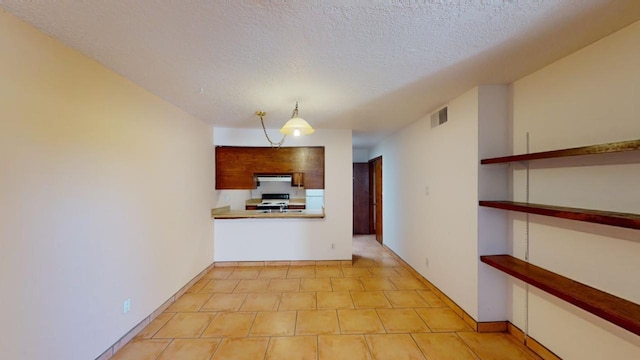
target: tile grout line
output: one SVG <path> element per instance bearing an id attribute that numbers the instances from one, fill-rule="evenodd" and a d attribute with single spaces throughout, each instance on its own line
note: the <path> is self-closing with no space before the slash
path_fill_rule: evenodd
<path id="1" fill-rule="evenodd" d="M 177 314 L 178 313 L 173 313 L 173 315 L 157 330 L 150 336 L 150 339 L 153 339 L 158 332 L 168 324 L 170 320 L 174 318 Z M 165 313 L 168 314 L 170 313 Z"/>
<path id="2" fill-rule="evenodd" d="M 455 332 L 456 335 L 466 346 L 477 358 L 482 360 L 482 358 L 480 356 L 470 345 L 464 338 L 460 336 L 458 332 Z"/>
<path id="3" fill-rule="evenodd" d="M 166 352 L 167 350 L 171 345 L 174 341 L 176 339 L 171 339 L 171 340 L 167 345 L 155 358 L 155 360 L 159 359 L 162 355 L 162 354 Z"/>
<path id="4" fill-rule="evenodd" d="M 271 346 L 271 341 L 273 337 L 271 336 L 268 337 L 267 345 L 265 349 L 264 355 L 263 356 L 263 360 L 266 360 L 267 354 L 269 350 L 270 344 Z"/>
<path id="5" fill-rule="evenodd" d="M 413 335 L 413 333 L 410 333 L 408 334 L 411 339 L 418 349 L 424 358 L 426 360 L 428 360 L 427 354 L 424 353 L 424 352 L 417 342 Z"/>
<path id="6" fill-rule="evenodd" d="M 402 276 L 407 274 L 399 271 L 395 265 L 390 265 L 379 260 L 376 260 L 380 270 L 374 271 L 376 268 L 369 264 L 367 266 L 355 267 L 349 267 L 358 271 L 364 271 L 358 275 L 350 277 L 352 283 L 359 283 L 364 286 L 363 276 L 370 275 L 365 279 L 373 279 L 369 281 L 373 284 L 377 281 L 390 281 L 393 289 L 379 290 L 370 290 L 365 286 L 361 289 L 356 290 L 351 286 L 343 286 L 343 288 L 347 288 L 346 292 L 349 294 L 349 298 L 354 310 L 366 310 L 370 308 L 356 308 L 353 293 L 355 291 L 370 292 L 379 291 L 382 296 L 388 303 L 388 309 L 393 310 L 412 309 L 410 310 L 417 314 L 417 308 L 415 306 L 407 308 L 403 305 L 411 304 L 408 302 L 404 303 L 404 298 L 397 306 L 390 303 L 389 298 L 389 293 L 402 292 L 412 293 L 412 296 L 417 295 L 417 297 L 420 301 L 419 309 L 428 308 L 434 308 L 423 296 L 427 290 L 431 292 L 427 283 L 420 281 L 419 277 L 413 274 L 408 270 L 400 267 L 408 272 L 408 276 Z M 335 279 L 346 279 L 346 277 L 343 270 L 340 270 L 343 276 L 333 277 L 337 275 L 330 271 L 324 272 L 324 269 L 321 275 L 327 274 L 331 276 L 317 278 L 318 274 L 317 263 L 314 273 L 309 277 L 302 275 L 295 277 L 298 284 L 298 291 L 294 291 L 291 293 L 303 293 L 302 288 L 302 284 L 305 279 L 328 279 L 328 281 L 330 292 L 344 291 L 334 289 L 335 284 L 342 284 L 339 282 L 335 283 L 330 280 Z M 362 351 L 372 357 L 372 351 L 371 346 L 378 341 L 368 342 L 367 336 L 374 336 L 374 333 L 369 333 L 363 332 L 352 334 L 343 334 L 343 325 L 338 314 L 340 310 L 336 304 L 333 308 L 328 308 L 337 318 L 338 331 L 337 335 L 358 336 L 359 338 L 364 340 L 365 347 Z M 423 287 L 419 288 L 422 293 L 415 289 L 407 288 L 411 285 L 407 280 L 407 284 L 401 282 L 403 290 L 399 289 L 395 282 L 389 280 L 393 278 L 400 280 L 405 278 L 418 281 Z M 395 334 L 397 333 L 390 333 L 380 316 L 380 311 L 384 310 L 378 306 L 374 306 L 372 309 L 375 311 L 376 317 L 382 326 L 384 332 L 378 335 L 382 336 L 386 336 L 389 334 Z M 271 343 L 271 339 L 279 337 L 267 335 L 268 339 L 266 342 L 263 359 L 267 357 L 269 353 L 269 346 L 276 345 Z M 299 336 L 296 335 L 299 316 L 300 309 L 295 309 L 295 315 L 293 327 L 293 333 L 292 337 Z M 319 311 L 318 295 L 320 291 L 316 289 L 316 291 L 310 291 L 313 293 L 315 300 L 315 307 L 311 311 Z M 321 336 L 319 333 L 314 335 L 316 336 L 316 346 L 317 352 L 316 359 L 320 359 L 320 350 L 319 337 Z M 238 311 L 247 303 L 249 295 L 254 293 L 243 293 L 244 297 L 241 302 Z M 260 311 L 253 311 L 254 316 L 253 317 L 248 332 L 249 333 L 256 323 L 257 315 Z M 425 325 L 425 329 L 430 333 L 434 333 L 428 325 L 423 317 L 418 314 L 420 321 Z M 212 358 L 220 350 L 220 346 L 225 339 L 224 337 L 219 340 L 220 341 L 212 353 Z M 234 292 L 244 278 L 240 277 L 233 280 L 237 281 L 232 291 L 232 294 L 240 294 Z M 225 272 L 218 274 L 221 278 L 225 279 L 231 276 L 235 270 L 229 272 Z M 278 312 L 282 304 L 282 293 L 280 293 L 280 300 L 273 305 L 277 310 L 274 311 Z M 252 279 L 261 279 L 260 276 L 265 269 L 264 267 L 260 269 L 256 269 L 257 275 Z M 417 338 L 410 332 L 400 332 L 399 334 L 405 333 L 411 336 L 413 343 L 417 344 Z M 213 292 L 196 313 L 200 312 L 200 309 L 213 297 L 216 292 Z M 468 345 L 465 341 L 461 341 L 471 352 L 474 356 L 478 356 Z M 163 354 L 170 345 L 174 343 L 174 340 L 172 340 L 167 346 L 158 356 L 159 358 Z M 368 251 L 376 258 L 383 256 L 372 251 Z M 274 283 L 274 278 L 268 280 L 267 290 L 272 283 Z M 199 336 L 202 336 L 207 327 L 211 325 L 212 319 Z M 255 337 L 247 334 L 246 338 L 263 338 L 263 336 Z M 460 340 L 459 332 L 453 331 L 451 332 L 456 334 L 456 338 Z M 291 267 L 289 267 L 284 274 L 286 279 L 287 274 L 289 274 Z M 264 290 L 266 291 L 254 294 L 267 294 L 271 292 Z M 443 308 L 451 309 L 449 305 L 445 303 Z M 432 292 L 436 297 L 433 298 L 435 299 L 439 298 L 437 292 Z M 422 350 L 423 349 L 418 346 L 424 358 L 426 356 Z M 168 321 L 175 317 L 176 313 L 173 313 Z M 159 331 L 167 324 L 165 322 L 156 333 Z M 340 265 L 340 269 L 346 269 L 346 266 Z M 209 280 L 207 284 L 211 281 L 219 280 L 216 278 Z M 389 268 L 393 268 L 395 272 L 388 271 Z M 357 274 L 359 272 L 351 272 L 350 275 Z M 217 317 L 219 312 L 215 312 Z"/>
<path id="7" fill-rule="evenodd" d="M 380 315 L 377 308 L 376 308 L 372 310 L 374 310 L 378 319 L 382 325 L 385 332 L 385 334 L 389 334 L 389 331 L 384 323 L 380 317 Z"/>
<path id="8" fill-rule="evenodd" d="M 443 292 L 422 275 L 391 249 L 384 245 L 383 244 L 384 249 L 394 256 L 395 259 L 399 261 L 401 265 L 415 277 L 419 281 L 426 285 L 441 301 L 445 303 L 446 307 L 451 309 L 469 325 L 474 332 L 478 332 L 478 322 L 473 319 L 468 313 L 452 300 Z M 536 352 L 524 343 L 525 347 L 533 352 L 537 357 L 544 358 Z M 503 331 L 499 333 L 506 333 L 512 336 L 514 336 L 507 331 Z M 461 313 L 458 313 L 455 308 L 459 309 Z M 506 324 L 511 324 L 507 319 Z M 474 325 L 468 323 L 472 321 Z M 522 342 L 516 341 L 517 344 Z"/>
<path id="9" fill-rule="evenodd" d="M 429 331 L 429 333 L 435 333 L 431 327 L 429 325 L 425 319 L 420 315 L 416 309 L 415 307 L 414 310 L 418 316 L 423 322 Z"/>
<path id="10" fill-rule="evenodd" d="M 214 355 L 215 355 L 215 351 L 216 353 L 218 349 L 219 348 L 221 343 L 222 343 L 222 338 L 220 338 L 220 340 L 216 345 L 216 347 L 209 357 L 206 359 L 204 360 L 212 360 Z"/>

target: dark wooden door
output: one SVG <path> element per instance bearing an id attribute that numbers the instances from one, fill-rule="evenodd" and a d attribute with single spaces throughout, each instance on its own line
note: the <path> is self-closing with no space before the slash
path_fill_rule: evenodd
<path id="1" fill-rule="evenodd" d="M 370 234 L 369 212 L 370 204 L 370 198 L 369 194 L 370 190 L 369 183 L 369 163 L 353 163 L 353 234 Z"/>
<path id="2" fill-rule="evenodd" d="M 371 200 L 370 211 L 370 227 L 371 233 L 375 233 L 377 241 L 381 244 L 383 243 L 382 232 L 382 225 L 383 221 L 382 216 L 383 203 L 382 194 L 382 157 L 377 157 L 369 162 L 370 180 L 370 196 Z"/>

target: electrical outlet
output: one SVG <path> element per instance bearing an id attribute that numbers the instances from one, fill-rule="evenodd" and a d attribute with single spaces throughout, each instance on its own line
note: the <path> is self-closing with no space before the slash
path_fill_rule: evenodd
<path id="1" fill-rule="evenodd" d="M 335 250 L 335 243 L 332 243 L 331 245 L 331 249 L 334 250 Z"/>
<path id="2" fill-rule="evenodd" d="M 429 196 L 430 192 L 429 186 L 425 186 L 425 195 L 428 196 Z"/>
<path id="3" fill-rule="evenodd" d="M 425 263 L 426 267 L 429 267 L 429 259 L 427 256 L 425 259 Z"/>
<path id="4" fill-rule="evenodd" d="M 131 300 L 132 299 L 128 298 L 123 302 L 123 314 L 124 314 L 128 313 L 131 309 Z"/>

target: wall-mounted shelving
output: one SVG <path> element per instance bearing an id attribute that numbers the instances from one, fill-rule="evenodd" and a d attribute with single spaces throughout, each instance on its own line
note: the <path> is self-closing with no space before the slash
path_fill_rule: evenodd
<path id="1" fill-rule="evenodd" d="M 534 265 L 528 262 L 529 257 L 525 256 L 526 262 L 509 255 L 486 255 L 479 257 L 481 261 L 493 267 L 606 320 L 640 336 L 640 305 L 591 287 Z M 640 214 L 636 214 L 538 204 L 526 202 L 502 201 L 479 201 L 480 206 L 560 218 L 633 229 L 640 229 Z M 491 164 L 517 162 L 522 162 L 532 160 L 626 152 L 640 150 L 640 139 L 573 148 L 518 155 L 485 159 L 481 160 L 481 164 Z M 527 189 L 529 188 L 528 179 L 529 168 L 527 165 Z M 527 249 L 529 239 L 527 233 Z"/>
<path id="2" fill-rule="evenodd" d="M 489 265 L 553 295 L 640 336 L 640 305 L 607 293 L 557 274 L 508 255 L 492 255 L 490 256 L 481 256 L 481 261 Z"/>
<path id="3" fill-rule="evenodd" d="M 634 140 L 601 144 L 588 146 L 564 149 L 533 153 L 485 159 L 481 159 L 481 164 L 492 164 L 544 159 L 565 157 L 585 155 L 590 155 L 621 152 L 640 150 L 640 139 Z"/>
<path id="4" fill-rule="evenodd" d="M 534 214 L 580 221 L 603 224 L 634 229 L 640 229 L 640 214 L 623 213 L 595 210 L 565 207 L 518 202 L 506 201 L 480 201 L 479 204 L 481 206 Z"/>

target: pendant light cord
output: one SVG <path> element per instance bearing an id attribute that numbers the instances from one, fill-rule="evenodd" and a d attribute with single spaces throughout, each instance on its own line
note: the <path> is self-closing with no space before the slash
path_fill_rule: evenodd
<path id="1" fill-rule="evenodd" d="M 271 145 L 272 148 L 280 148 L 284 142 L 286 137 L 286 133 L 279 142 L 273 142 L 270 138 L 265 127 L 263 117 L 264 113 L 263 112 L 259 112 L 256 114 L 260 117 L 261 123 L 265 136 Z"/>

